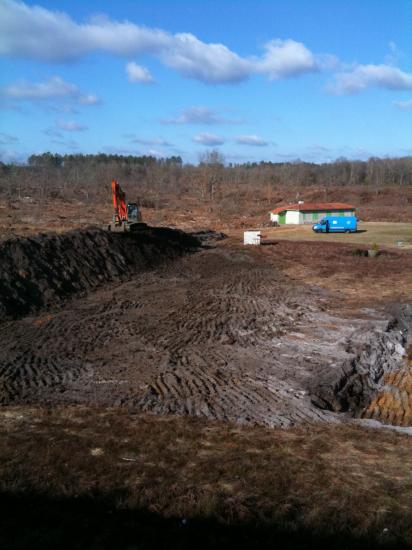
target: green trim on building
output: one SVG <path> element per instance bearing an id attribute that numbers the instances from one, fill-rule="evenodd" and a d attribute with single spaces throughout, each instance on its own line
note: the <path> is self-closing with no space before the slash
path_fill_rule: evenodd
<path id="1" fill-rule="evenodd" d="M 305 211 L 299 210 L 285 210 L 278 213 L 278 222 L 280 226 L 286 224 L 286 220 L 287 212 L 299 212 L 300 216 L 300 223 L 317 222 L 322 218 L 326 216 L 335 216 L 344 217 L 345 215 L 354 216 L 355 214 L 355 209 L 341 209 L 337 210 L 332 210 L 328 211 L 322 210 L 309 210 Z"/>

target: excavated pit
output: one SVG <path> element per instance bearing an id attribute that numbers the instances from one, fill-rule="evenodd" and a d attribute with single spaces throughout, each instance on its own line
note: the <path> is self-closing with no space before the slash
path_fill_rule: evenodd
<path id="1" fill-rule="evenodd" d="M 224 245 L 199 250 L 199 240 L 180 231 L 149 228 L 136 234 L 116 235 L 99 230 L 73 231 L 64 235 L 41 235 L 36 238 L 7 240 L 0 248 L 0 338 L 0 403 L 53 405 L 78 403 L 128 407 L 158 414 L 186 414 L 242 423 L 289 427 L 302 422 L 334 421 L 365 415 L 387 382 L 387 377 L 403 368 L 411 316 L 408 308 L 387 316 L 374 310 L 364 310 L 348 318 L 331 307 L 331 295 L 324 290 L 299 284 L 285 275 L 257 249 L 247 249 Z"/>

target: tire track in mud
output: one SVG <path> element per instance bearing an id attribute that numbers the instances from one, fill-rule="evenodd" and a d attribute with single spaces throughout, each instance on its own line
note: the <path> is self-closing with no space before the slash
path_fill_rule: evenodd
<path id="1" fill-rule="evenodd" d="M 0 337 L 3 344 L 0 350 L 0 403 L 93 403 L 105 405 L 121 405 L 158 414 L 187 414 L 243 423 L 288 426 L 301 422 L 337 419 L 334 414 L 314 406 L 309 395 L 310 378 L 330 369 L 331 359 L 347 358 L 346 351 L 337 352 L 336 342 L 347 337 L 355 327 L 324 316 L 325 325 L 335 326 L 334 330 L 321 327 L 323 302 L 316 292 L 300 287 L 283 275 L 258 251 L 234 250 L 219 247 L 179 259 L 149 272 L 138 274 L 130 281 L 101 288 L 80 300 L 74 300 L 59 311 L 0 324 Z"/>
<path id="2" fill-rule="evenodd" d="M 57 361 L 49 358 L 33 355 L 17 355 L 0 367 L 0 404 L 6 404 L 28 400 L 33 401 L 43 397 L 43 390 L 53 387 L 55 391 L 64 391 L 65 386 L 73 386 L 80 377 L 86 373 L 91 374 L 91 369 L 80 361 L 60 360 Z"/>

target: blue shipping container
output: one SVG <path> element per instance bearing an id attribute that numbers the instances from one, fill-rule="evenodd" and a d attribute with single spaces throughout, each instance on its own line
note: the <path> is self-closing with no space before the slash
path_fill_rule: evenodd
<path id="1" fill-rule="evenodd" d="M 313 231 L 320 233 L 344 232 L 348 233 L 357 231 L 357 218 L 354 216 L 327 216 L 312 226 Z"/>

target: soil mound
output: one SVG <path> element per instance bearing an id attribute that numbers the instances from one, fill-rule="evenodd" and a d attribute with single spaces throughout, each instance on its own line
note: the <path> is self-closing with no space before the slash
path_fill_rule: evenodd
<path id="1" fill-rule="evenodd" d="M 0 320 L 20 317 L 45 307 L 53 306 L 74 294 L 85 292 L 105 282 L 112 282 L 124 280 L 137 272 L 154 266 L 197 248 L 200 244 L 198 239 L 181 231 L 167 228 L 147 228 L 137 233 L 114 234 L 100 229 L 74 230 L 64 234 L 42 234 L 30 238 L 16 237 L 3 242 L 0 247 Z"/>
<path id="2" fill-rule="evenodd" d="M 202 242 L 217 241 L 223 240 L 228 238 L 226 234 L 222 232 L 217 232 L 210 229 L 204 229 L 199 231 L 191 232 L 190 235 L 191 235 L 198 239 Z"/>

